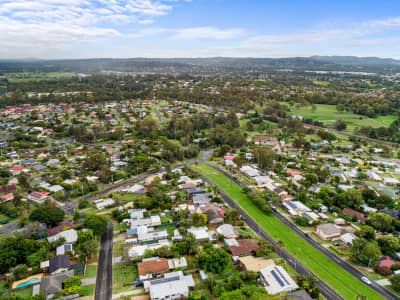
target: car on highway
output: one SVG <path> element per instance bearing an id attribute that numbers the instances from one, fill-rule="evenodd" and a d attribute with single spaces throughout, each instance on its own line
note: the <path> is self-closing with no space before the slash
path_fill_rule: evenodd
<path id="1" fill-rule="evenodd" d="M 371 285 L 372 284 L 371 280 L 369 280 L 366 276 L 362 276 L 364 277 L 361 277 L 361 281 L 362 281 L 368 285 Z"/>
<path id="2" fill-rule="evenodd" d="M 307 238 L 311 238 L 311 235 L 309 233 L 305 233 L 305 235 Z"/>

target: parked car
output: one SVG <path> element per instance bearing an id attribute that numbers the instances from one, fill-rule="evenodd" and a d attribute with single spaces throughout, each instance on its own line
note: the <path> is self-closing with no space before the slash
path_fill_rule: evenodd
<path id="1" fill-rule="evenodd" d="M 311 238 L 311 235 L 309 233 L 305 233 L 305 235 L 307 238 Z"/>

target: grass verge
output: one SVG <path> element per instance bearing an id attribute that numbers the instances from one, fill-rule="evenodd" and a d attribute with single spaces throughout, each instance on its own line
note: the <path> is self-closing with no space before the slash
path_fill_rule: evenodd
<path id="1" fill-rule="evenodd" d="M 273 216 L 269 216 L 257 208 L 250 199 L 237 184 L 233 183 L 224 175 L 204 164 L 200 164 L 196 166 L 192 166 L 195 170 L 205 176 L 216 184 L 236 202 L 272 237 L 276 240 L 281 240 L 284 244 L 286 249 L 300 261 L 317 276 L 345 299 L 355 299 L 360 295 L 366 296 L 368 300 L 377 299 L 385 299 L 384 298 L 337 265 L 310 245 L 295 233 L 288 229 L 286 225 Z"/>

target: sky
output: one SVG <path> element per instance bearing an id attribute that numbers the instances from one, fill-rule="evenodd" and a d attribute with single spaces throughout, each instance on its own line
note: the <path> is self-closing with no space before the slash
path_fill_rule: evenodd
<path id="1" fill-rule="evenodd" d="M 120 58 L 143 57 L 159 58 L 182 57 L 283 57 L 325 55 L 346 55 L 388 57 L 400 59 L 400 1 L 384 0 L 337 0 L 333 1 L 315 0 L 178 0 L 0 0 L 0 59 L 16 59 L 37 58 L 46 59 L 75 58 Z"/>

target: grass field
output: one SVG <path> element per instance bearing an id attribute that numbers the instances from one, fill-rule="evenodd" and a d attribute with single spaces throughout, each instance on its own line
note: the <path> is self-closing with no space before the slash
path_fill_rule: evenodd
<path id="1" fill-rule="evenodd" d="M 311 246 L 296 234 L 290 230 L 274 216 L 269 216 L 259 210 L 237 184 L 233 183 L 226 177 L 222 174 L 204 164 L 200 164 L 192 167 L 207 177 L 221 188 L 245 210 L 266 232 L 276 240 L 281 240 L 284 244 L 286 249 L 323 281 L 326 283 L 345 299 L 356 299 L 357 295 L 365 295 L 369 300 L 376 299 L 385 299 L 355 278 Z"/>
<path id="2" fill-rule="evenodd" d="M 96 277 L 97 273 L 97 265 L 88 265 L 86 269 L 86 272 L 84 277 L 87 278 Z"/>
<path id="3" fill-rule="evenodd" d="M 327 125 L 332 124 L 337 118 L 341 118 L 347 125 L 346 131 L 353 133 L 354 128 L 363 126 L 382 127 L 387 127 L 397 118 L 393 115 L 381 116 L 374 118 L 369 118 L 365 116 L 360 115 L 349 112 L 338 112 L 335 105 L 316 104 L 317 109 L 313 111 L 310 106 L 297 108 L 292 108 L 291 114 L 295 115 L 299 115 L 304 117 L 323 122 Z"/>
<path id="4" fill-rule="evenodd" d="M 90 285 L 82 286 L 82 296 L 92 296 L 94 295 L 95 285 L 93 284 Z"/>
<path id="5" fill-rule="evenodd" d="M 35 73 L 26 72 L 22 73 L 5 73 L 6 78 L 11 82 L 19 82 L 32 81 L 45 80 L 52 79 L 69 78 L 75 76 L 76 76 L 76 74 L 71 72 L 59 72 L 39 73 Z"/>
<path id="6" fill-rule="evenodd" d="M 120 263 L 115 263 L 113 267 L 113 284 L 119 283 L 130 282 L 135 281 L 138 276 L 137 269 L 136 265 L 132 263 L 128 264 Z"/>

